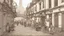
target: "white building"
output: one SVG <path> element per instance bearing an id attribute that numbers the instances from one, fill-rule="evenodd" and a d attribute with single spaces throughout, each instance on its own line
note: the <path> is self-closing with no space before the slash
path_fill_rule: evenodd
<path id="1" fill-rule="evenodd" d="M 29 17 L 34 17 L 35 15 L 36 19 L 40 16 L 42 16 L 39 18 L 44 17 L 45 15 L 46 18 L 44 19 L 47 19 L 42 21 L 46 21 L 47 28 L 48 27 L 49 27 L 51 23 L 55 28 L 59 28 L 64 30 L 64 18 L 63 20 L 64 16 L 64 0 L 36 0 L 32 2 L 31 6 L 28 7 L 28 11 L 26 12 L 30 12 L 26 14 L 29 14 Z M 37 2 L 36 3 L 36 1 L 37 1 Z M 42 18 L 42 19 L 43 19 L 44 18 Z"/>

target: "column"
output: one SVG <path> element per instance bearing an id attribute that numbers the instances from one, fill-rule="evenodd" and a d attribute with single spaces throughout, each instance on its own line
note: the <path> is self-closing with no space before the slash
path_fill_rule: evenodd
<path id="1" fill-rule="evenodd" d="M 61 28 L 62 28 L 62 13 L 59 13 L 58 17 L 59 17 L 58 21 L 59 19 L 59 23 L 58 27 Z"/>
<path id="2" fill-rule="evenodd" d="M 49 15 L 47 15 L 47 24 L 48 30 L 50 33 L 49 23 L 50 25 L 49 19 Z"/>
<path id="3" fill-rule="evenodd" d="M 43 9 L 43 0 L 41 3 L 41 9 Z"/>
<path id="4" fill-rule="evenodd" d="M 52 24 L 54 27 L 54 12 L 52 15 Z"/>
<path id="5" fill-rule="evenodd" d="M 62 0 L 58 0 L 58 6 L 60 6 Z"/>
<path id="6" fill-rule="evenodd" d="M 52 24 L 54 27 L 54 11 L 52 14 Z M 54 6 L 54 0 L 51 0 L 51 5 L 53 9 Z"/>
<path id="7" fill-rule="evenodd" d="M 54 0 L 51 0 L 51 5 L 53 9 L 54 6 Z"/>
<path id="8" fill-rule="evenodd" d="M 47 22 L 46 23 L 48 24 L 46 24 L 49 28 L 49 15 L 47 15 Z"/>
<path id="9" fill-rule="evenodd" d="M 50 8 L 49 7 L 49 0 L 46 0 L 46 9 Z"/>
<path id="10" fill-rule="evenodd" d="M 39 10 L 39 3 L 35 4 L 37 5 L 37 13 Z"/>

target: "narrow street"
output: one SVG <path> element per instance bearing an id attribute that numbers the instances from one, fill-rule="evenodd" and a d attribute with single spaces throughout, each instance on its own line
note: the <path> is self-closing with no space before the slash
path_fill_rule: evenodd
<path id="1" fill-rule="evenodd" d="M 0 0 L 0 36 L 64 36 L 64 0 Z"/>
<path id="2" fill-rule="evenodd" d="M 47 33 L 45 33 L 41 31 L 36 31 L 36 30 L 29 27 L 24 27 L 24 26 L 19 24 L 18 27 L 16 24 L 14 29 L 16 30 L 9 32 L 11 33 L 6 33 L 2 36 L 64 36 L 62 33 L 52 35 Z"/>
<path id="3" fill-rule="evenodd" d="M 29 36 L 27 35 L 39 36 L 37 35 L 42 36 L 48 36 L 49 34 L 41 32 L 42 31 L 35 31 L 35 30 L 28 27 L 25 27 L 19 24 L 18 27 L 16 24 L 15 29 L 16 30 L 8 34 L 11 35 L 20 35 L 27 36 L 25 35 Z"/>

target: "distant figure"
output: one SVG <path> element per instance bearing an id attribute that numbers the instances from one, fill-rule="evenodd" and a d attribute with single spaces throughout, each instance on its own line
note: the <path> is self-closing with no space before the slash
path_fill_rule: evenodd
<path id="1" fill-rule="evenodd" d="M 52 24 L 52 21 L 50 24 L 50 28 L 49 26 L 50 30 L 50 34 L 54 34 L 54 28 Z"/>
<path id="2" fill-rule="evenodd" d="M 17 26 L 18 26 L 18 24 L 20 23 L 16 22 Z"/>
<path id="3" fill-rule="evenodd" d="M 8 22 L 6 25 L 6 32 L 10 32 L 10 27 Z"/>
<path id="4" fill-rule="evenodd" d="M 15 27 L 13 23 L 10 28 L 12 29 L 9 30 L 14 31 L 14 27 Z"/>

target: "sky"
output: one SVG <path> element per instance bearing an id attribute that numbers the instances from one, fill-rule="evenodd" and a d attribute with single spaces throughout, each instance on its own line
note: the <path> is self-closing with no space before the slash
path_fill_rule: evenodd
<path id="1" fill-rule="evenodd" d="M 22 5 L 25 9 L 27 6 L 32 0 L 22 0 Z M 17 4 L 19 7 L 19 1 L 21 0 L 14 0 Z"/>
<path id="2" fill-rule="evenodd" d="M 16 2 L 19 7 L 19 0 L 14 0 L 14 2 Z"/>
<path id="3" fill-rule="evenodd" d="M 18 0 L 14 0 L 17 4 L 17 10 L 16 8 L 17 14 L 17 15 L 24 14 L 24 12 L 26 8 L 28 5 L 32 0 L 21 0 L 23 1 Z M 19 3 L 22 2 L 22 4 Z M 21 7 L 21 5 L 22 5 L 22 6 Z"/>
<path id="4" fill-rule="evenodd" d="M 32 0 L 22 0 L 22 4 L 25 9 L 27 6 L 31 1 Z"/>

